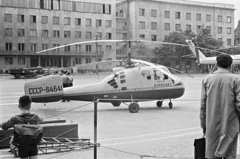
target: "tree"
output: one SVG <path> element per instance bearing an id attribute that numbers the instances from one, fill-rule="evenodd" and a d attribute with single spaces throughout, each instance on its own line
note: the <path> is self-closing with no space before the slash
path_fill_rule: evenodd
<path id="1" fill-rule="evenodd" d="M 200 47 L 213 50 L 222 47 L 222 42 L 219 41 L 211 37 L 211 30 L 207 28 L 203 28 L 199 34 L 197 34 L 197 35 L 190 30 L 187 30 L 183 32 L 171 32 L 168 36 L 164 41 L 164 42 L 168 42 L 187 45 L 185 39 L 193 39 L 193 41 L 197 47 Z M 164 44 L 160 45 L 154 49 L 155 61 L 153 62 L 160 63 L 173 61 L 177 61 L 180 60 L 182 56 L 192 54 L 188 46 L 185 47 L 183 46 L 167 45 Z M 205 52 L 205 50 L 202 51 Z"/>

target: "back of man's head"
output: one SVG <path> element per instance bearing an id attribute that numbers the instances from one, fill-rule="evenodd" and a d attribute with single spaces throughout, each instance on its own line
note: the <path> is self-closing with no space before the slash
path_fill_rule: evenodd
<path id="1" fill-rule="evenodd" d="M 30 97 L 26 95 L 24 95 L 20 97 L 19 100 L 19 106 L 22 110 L 23 109 L 29 110 L 31 106 L 31 102 L 32 102 Z"/>
<path id="2" fill-rule="evenodd" d="M 217 66 L 224 68 L 229 68 L 232 64 L 233 61 L 231 56 L 227 54 L 221 54 L 219 55 L 218 55 L 216 59 L 217 61 Z"/>

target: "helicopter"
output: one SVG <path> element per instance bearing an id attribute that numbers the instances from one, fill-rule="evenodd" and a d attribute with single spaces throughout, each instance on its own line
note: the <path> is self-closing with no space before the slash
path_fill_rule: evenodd
<path id="1" fill-rule="evenodd" d="M 134 59 L 133 60 L 129 51 L 125 67 L 115 68 L 112 74 L 106 77 L 99 82 L 64 88 L 63 87 L 62 80 L 61 76 L 57 75 L 46 76 L 35 80 L 26 82 L 24 86 L 25 94 L 30 96 L 33 102 L 40 103 L 56 102 L 62 100 L 89 101 L 94 101 L 96 98 L 100 102 L 110 103 L 114 106 L 119 106 L 123 103 L 129 102 L 128 108 L 131 113 L 137 113 L 140 108 L 138 102 L 157 100 L 156 105 L 162 108 L 163 100 L 168 99 L 170 100 L 168 105 L 171 110 L 173 106 L 172 99 L 181 97 L 184 93 L 185 89 L 184 85 L 180 78 L 174 75 L 170 72 L 168 68 L 162 65 L 155 64 L 141 60 Z M 102 40 L 98 40 L 99 43 Z"/>

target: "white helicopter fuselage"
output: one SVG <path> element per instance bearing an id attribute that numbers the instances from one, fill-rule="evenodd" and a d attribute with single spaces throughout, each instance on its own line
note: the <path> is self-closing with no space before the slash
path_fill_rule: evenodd
<path id="1" fill-rule="evenodd" d="M 155 100 L 172 99 L 177 98 L 183 95 L 184 91 L 184 87 L 182 83 L 178 77 L 174 76 L 170 77 L 166 77 L 169 75 L 165 75 L 165 79 L 163 73 L 158 76 L 159 77 L 154 77 L 154 70 L 161 72 L 155 68 L 148 66 L 146 67 L 137 67 L 120 71 L 109 76 L 99 82 L 70 88 L 64 88 L 64 94 L 63 99 L 70 100 L 93 101 L 94 98 L 98 98 L 102 102 L 110 102 L 119 101 L 123 102 L 140 101 Z"/>

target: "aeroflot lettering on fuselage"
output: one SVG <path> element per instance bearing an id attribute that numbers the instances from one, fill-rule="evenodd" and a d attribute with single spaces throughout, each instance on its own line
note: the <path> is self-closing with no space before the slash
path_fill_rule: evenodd
<path id="1" fill-rule="evenodd" d="M 171 83 L 158 83 L 160 84 L 155 84 L 154 87 L 158 87 L 169 86 L 173 84 Z"/>
<path id="2" fill-rule="evenodd" d="M 62 86 L 48 86 L 44 89 L 43 87 L 29 88 L 29 94 L 40 94 L 44 91 L 47 93 L 55 92 L 59 92 L 63 90 Z"/>

